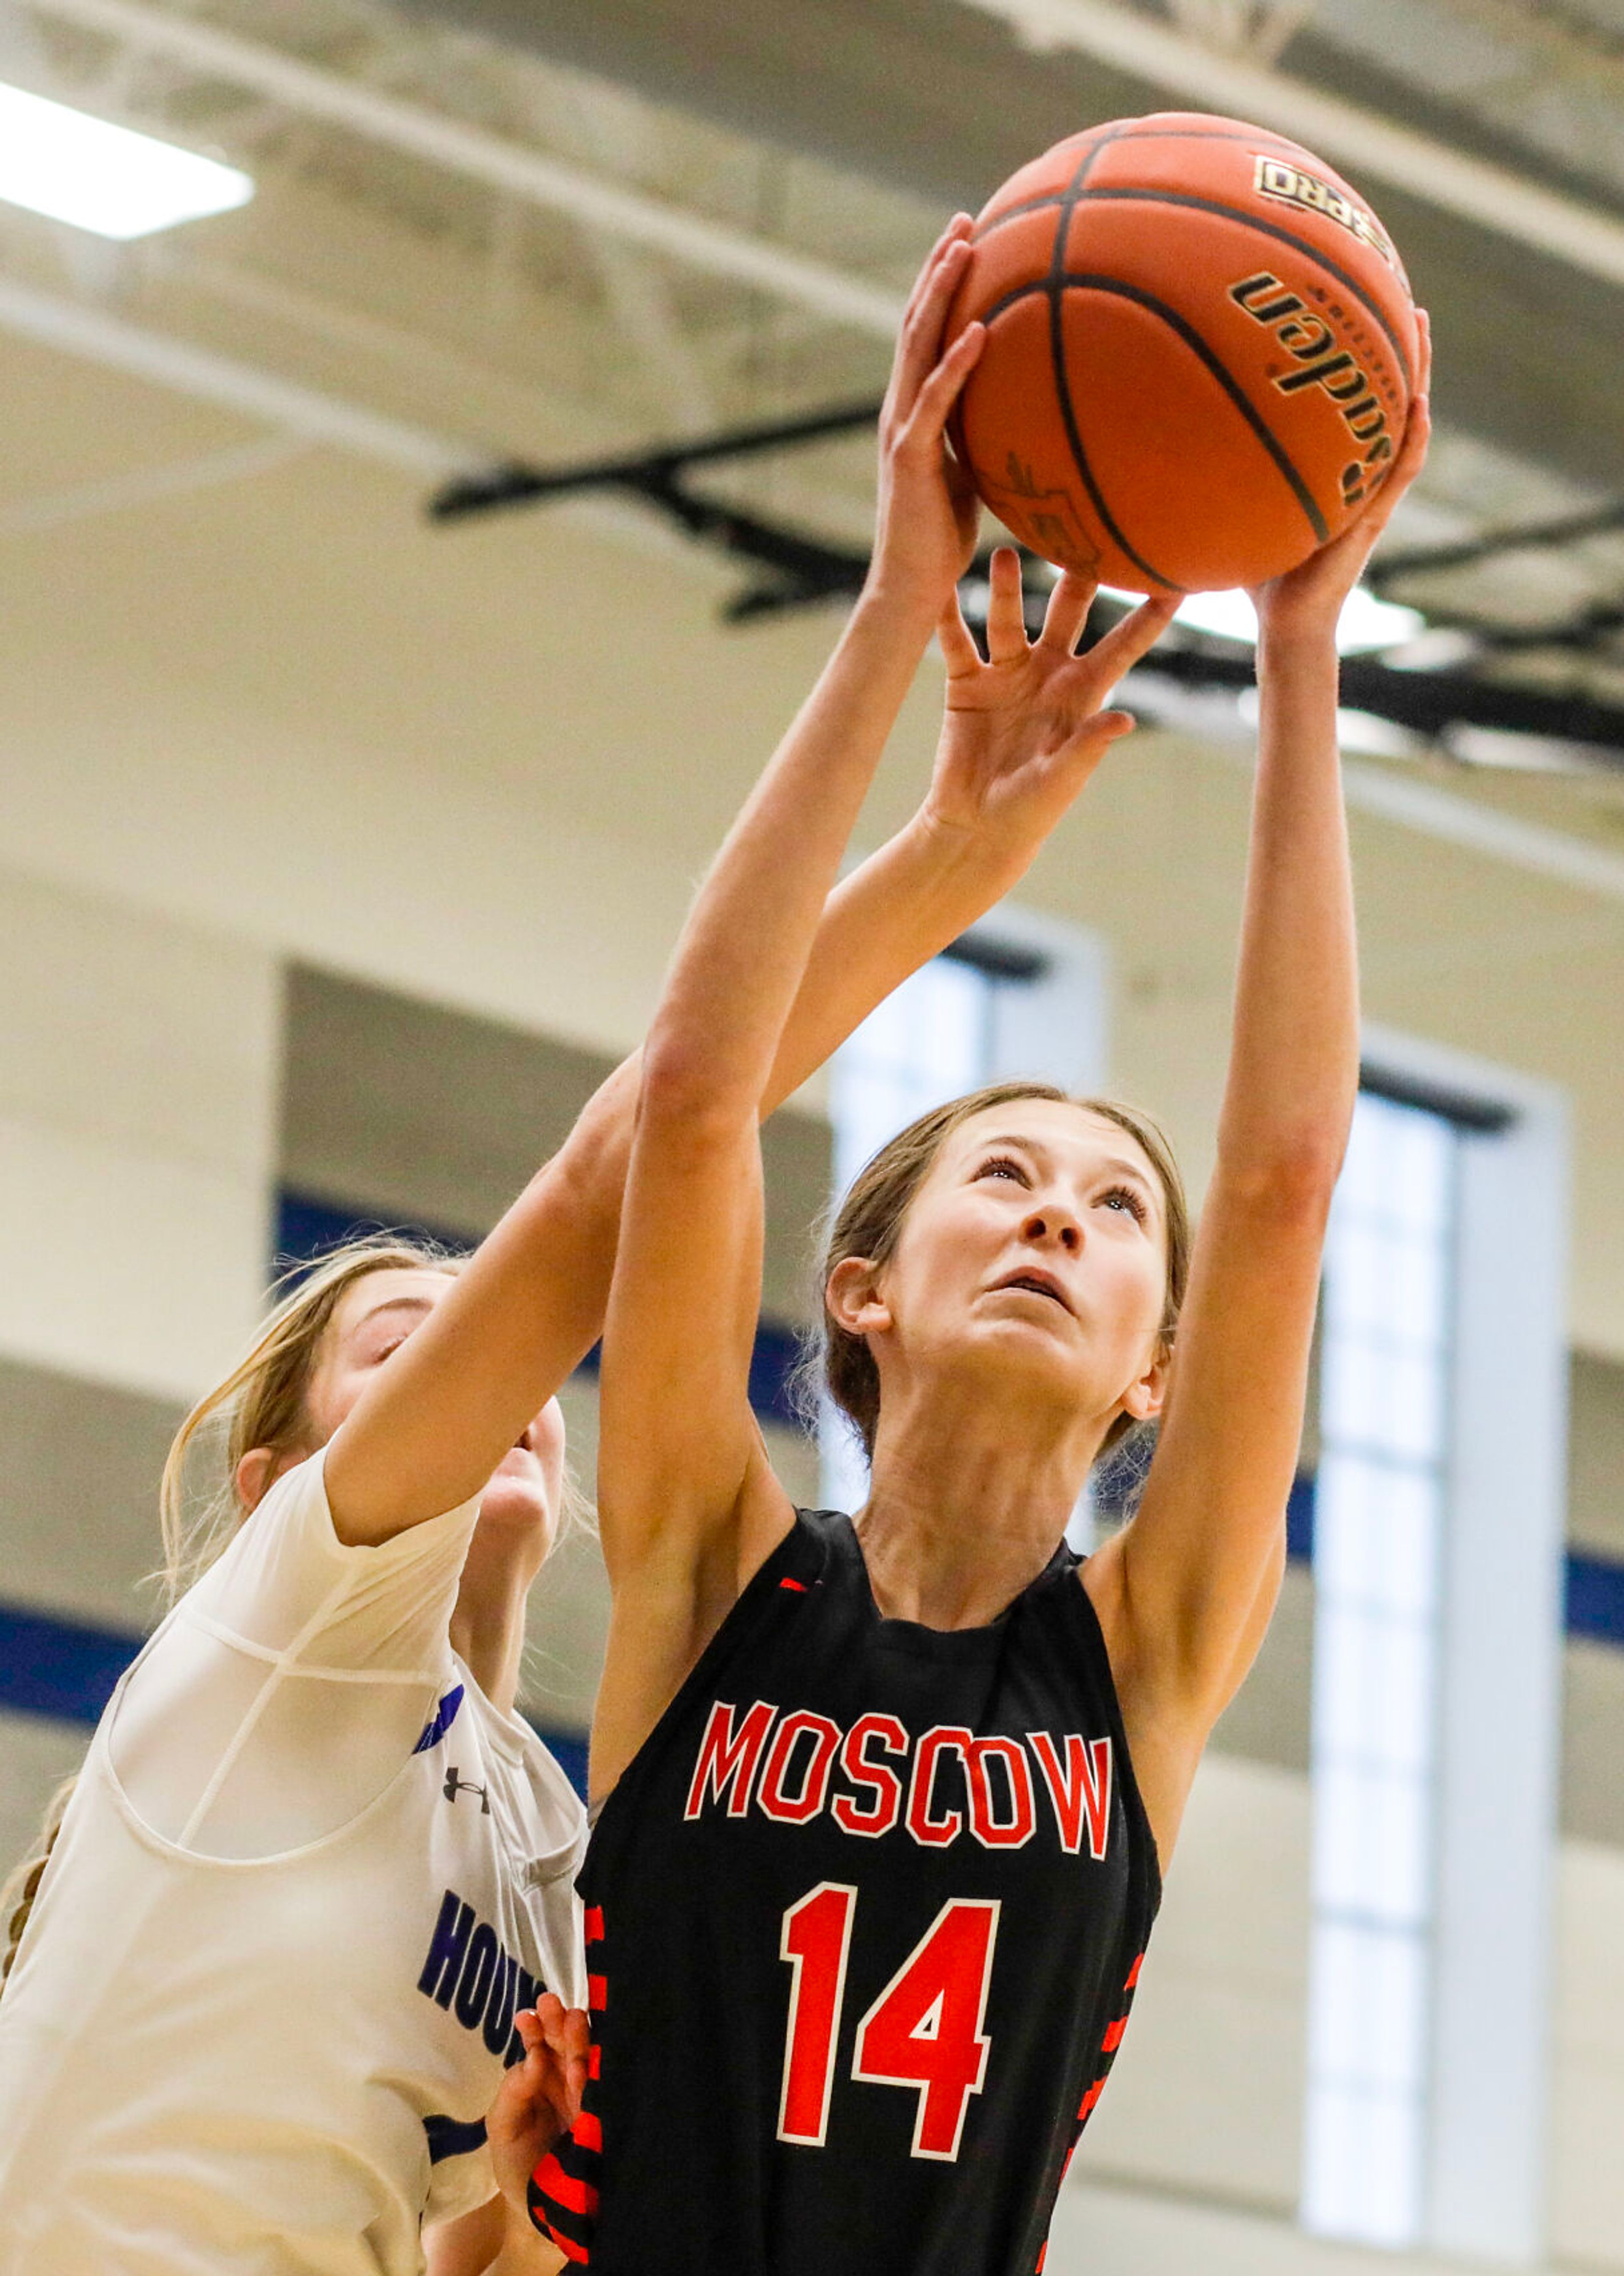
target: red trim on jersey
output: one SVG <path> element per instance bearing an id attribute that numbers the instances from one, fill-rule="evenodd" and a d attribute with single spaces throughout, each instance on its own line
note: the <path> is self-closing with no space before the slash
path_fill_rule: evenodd
<path id="1" fill-rule="evenodd" d="M 781 1579 L 779 1584 L 780 1590 L 788 1590 L 799 1593 L 807 1593 L 806 1584 L 786 1575 Z"/>
<path id="2" fill-rule="evenodd" d="M 595 2113 L 583 2110 L 578 2116 L 571 2129 L 572 2137 L 582 2150 L 601 2154 L 603 2144 L 601 2120 Z"/>
<path id="3" fill-rule="evenodd" d="M 1127 1979 L 1125 1989 L 1131 1992 L 1135 1988 L 1138 1982 L 1145 1954 L 1142 1952 L 1135 1961 Z"/>
<path id="4" fill-rule="evenodd" d="M 588 2060 L 588 2077 L 593 2080 L 599 2079 L 601 2072 L 601 2047 L 595 2043 L 589 2049 Z"/>
<path id="5" fill-rule="evenodd" d="M 568 2260 L 581 2265 L 587 2265 L 589 2259 L 589 2250 L 544 2219 L 543 2225 L 548 2238 Z"/>
<path id="6" fill-rule="evenodd" d="M 603 1908 L 597 1905 L 585 1908 L 583 1921 L 583 1940 L 588 1944 L 603 1940 L 604 1933 Z"/>
<path id="7" fill-rule="evenodd" d="M 588 2002 L 589 2010 L 596 2014 L 605 2011 L 607 2000 L 607 1977 L 600 1974 L 589 1974 L 588 1979 Z"/>
<path id="8" fill-rule="evenodd" d="M 550 2202 L 578 2214 L 593 2215 L 598 2209 L 599 2193 L 596 2188 L 567 2174 L 550 2151 L 537 2166 L 532 2177 L 536 2188 Z"/>
<path id="9" fill-rule="evenodd" d="M 1114 2053 L 1120 2044 L 1127 2027 L 1127 2018 L 1124 2015 L 1114 2022 L 1107 2028 L 1103 2042 L 1103 2052 L 1107 2054 Z"/>

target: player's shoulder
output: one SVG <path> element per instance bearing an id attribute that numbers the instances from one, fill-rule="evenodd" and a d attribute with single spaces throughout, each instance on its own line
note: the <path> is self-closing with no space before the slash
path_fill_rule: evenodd
<path id="1" fill-rule="evenodd" d="M 793 1521 L 779 1547 L 776 1563 L 782 1567 L 781 1582 L 838 1590 L 843 1587 L 867 1589 L 866 1568 L 853 1519 L 841 1510 L 797 1506 L 793 1513 Z"/>
<path id="2" fill-rule="evenodd" d="M 505 1711 L 487 1696 L 465 1664 L 452 1654 L 457 1695 L 450 1694 L 440 1703 L 436 1718 L 445 1725 L 438 1738 L 460 1740 L 459 1752 L 500 1779 L 511 1801 L 524 1817 L 530 1845 L 561 1849 L 576 1841 L 586 1824 L 585 1806 L 561 1763 L 520 1711 Z"/>

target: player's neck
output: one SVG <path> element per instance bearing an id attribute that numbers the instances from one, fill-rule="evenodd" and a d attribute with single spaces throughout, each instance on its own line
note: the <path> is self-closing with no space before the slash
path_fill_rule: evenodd
<path id="1" fill-rule="evenodd" d="M 463 1574 L 450 1627 L 451 1643 L 486 1696 L 503 1713 L 512 1713 L 515 1705 L 524 1640 L 527 1576 L 512 1566 L 494 1560 L 478 1569 L 471 1555 Z"/>
<path id="2" fill-rule="evenodd" d="M 1044 1568 L 1065 1530 L 1092 1458 L 1094 1434 L 1073 1427 L 1051 1434 L 1011 1432 L 1006 1416 L 962 1412 L 945 1422 L 941 1401 L 881 1419 L 869 1499 L 857 1521 L 872 1588 L 883 1614 L 946 1630 L 990 1623 Z"/>

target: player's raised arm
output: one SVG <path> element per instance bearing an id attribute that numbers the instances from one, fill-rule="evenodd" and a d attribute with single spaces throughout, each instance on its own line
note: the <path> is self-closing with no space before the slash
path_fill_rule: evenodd
<path id="1" fill-rule="evenodd" d="M 1336 738 L 1338 615 L 1400 497 L 1422 464 L 1428 430 L 1424 370 L 1402 456 L 1379 500 L 1339 540 L 1255 595 L 1259 616 L 1260 742 L 1228 1074 L 1220 1119 L 1217 1163 L 1201 1218 L 1159 1442 L 1138 1515 L 1089 1566 L 1089 1586 L 1105 1621 L 1141 1784 L 1165 1847 L 1207 1732 L 1244 1674 L 1264 1628 L 1284 1559 L 1284 1514 L 1297 1454 L 1325 1224 L 1349 1129 L 1358 1082 L 1358 986 L 1351 880 Z"/>
<path id="2" fill-rule="evenodd" d="M 979 871 L 990 866 L 1012 884 L 1129 718 L 1100 709 L 1114 682 L 1156 639 L 1172 604 L 1150 604 L 1082 659 L 1073 657 L 1093 588 L 1067 578 L 1055 589 L 1042 639 L 1029 643 L 1021 619 L 1020 566 L 1013 552 L 997 556 L 986 664 L 963 626 L 953 589 L 974 527 L 943 454 L 942 421 L 977 349 L 973 333 L 935 362 L 940 327 L 961 254 L 956 237 L 939 250 L 918 286 L 900 345 L 882 433 L 882 527 L 870 582 L 829 668 L 760 783 L 703 888 L 678 951 L 645 1051 L 639 1119 L 603 1356 L 598 1484 L 601 1528 L 617 1601 L 594 1737 L 594 1786 L 611 1785 L 748 1577 L 792 1521 L 790 1505 L 769 1470 L 747 1400 L 748 1363 L 759 1298 L 762 1218 L 757 1110 L 787 1004 L 800 981 L 815 913 L 861 804 L 931 615 L 937 615 L 949 674 L 947 718 L 921 835 Z"/>
<path id="3" fill-rule="evenodd" d="M 945 475 L 946 414 L 981 346 L 974 328 L 937 360 L 945 315 L 968 252 L 961 217 L 932 251 L 909 301 L 882 419 L 879 531 L 869 580 L 827 667 L 763 775 L 702 888 L 674 956 L 648 1039 L 601 1375 L 599 1515 L 616 1605 L 594 1739 L 594 1783 L 611 1783 L 740 1585 L 741 1567 L 790 1522 L 790 1506 L 767 1472 L 747 1397 L 748 1363 L 759 1301 L 762 1213 L 758 1116 L 791 1007 L 801 985 L 821 910 L 906 690 L 974 545 L 975 500 Z"/>
<path id="4" fill-rule="evenodd" d="M 939 370 L 935 363 L 944 314 L 966 257 L 966 216 L 945 231 L 914 293 L 886 408 L 879 545 L 868 593 L 837 656 L 785 745 L 807 778 L 827 778 L 832 795 L 817 810 L 831 820 L 811 846 L 790 957 L 773 968 L 792 1001 L 774 998 L 745 1082 L 752 1118 L 789 1096 L 884 996 L 999 897 L 1030 857 L 990 831 L 964 836 L 928 808 L 824 902 L 859 804 L 942 608 L 970 555 L 976 518 L 973 492 L 945 452 L 943 426 L 955 392 L 979 351 L 979 328 L 968 330 Z M 536 1176 L 433 1312 L 382 1370 L 335 1438 L 326 1461 L 334 1521 L 347 1540 L 380 1540 L 467 1499 L 596 1340 L 603 1323 L 642 1066 L 634 1057 L 591 1100 L 566 1145 Z M 752 826 L 773 868 L 781 808 L 757 799 Z M 854 795 L 839 804 L 840 770 Z"/>

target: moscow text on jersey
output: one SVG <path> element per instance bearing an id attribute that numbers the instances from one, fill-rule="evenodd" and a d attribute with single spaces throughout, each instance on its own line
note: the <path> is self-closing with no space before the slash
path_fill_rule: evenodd
<path id="1" fill-rule="evenodd" d="M 809 1709 L 786 1711 L 759 1699 L 745 1710 L 719 1700 L 712 1707 L 697 1752 L 683 1816 L 692 1821 L 710 1807 L 741 1819 L 753 1809 L 781 1825 L 808 1825 L 825 1814 L 846 1834 L 876 1840 L 901 1825 L 922 1847 L 942 1848 L 967 1838 L 989 1849 L 1021 1847 L 1034 1837 L 1043 1816 L 1051 1818 L 1063 1851 L 1104 1859 L 1111 1825 L 1112 1748 L 1109 1735 L 1087 1740 L 1077 1733 L 978 1736 L 967 1727 L 937 1724 L 914 1738 L 893 1713 L 866 1712 L 846 1727 Z"/>

